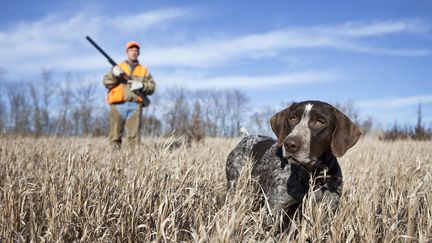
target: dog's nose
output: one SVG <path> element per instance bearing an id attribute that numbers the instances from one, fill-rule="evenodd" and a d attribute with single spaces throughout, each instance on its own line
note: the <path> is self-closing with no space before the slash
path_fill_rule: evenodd
<path id="1" fill-rule="evenodd" d="M 285 149 L 287 152 L 294 153 L 298 151 L 300 145 L 298 140 L 294 138 L 289 138 L 291 139 L 287 139 L 284 144 Z"/>

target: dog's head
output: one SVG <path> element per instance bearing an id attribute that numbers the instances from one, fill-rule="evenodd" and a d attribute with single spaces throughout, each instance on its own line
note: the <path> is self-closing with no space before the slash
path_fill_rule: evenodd
<path id="1" fill-rule="evenodd" d="M 302 165 L 308 168 L 314 168 L 319 165 L 319 158 L 326 152 L 331 151 L 336 157 L 340 157 L 357 142 L 361 134 L 360 129 L 344 114 L 332 106 L 326 103 L 318 101 L 303 101 L 305 102 L 296 103 L 272 116 L 270 122 L 273 131 L 277 137 L 277 143 L 282 152 L 282 156 L 287 159 L 290 163 Z"/>

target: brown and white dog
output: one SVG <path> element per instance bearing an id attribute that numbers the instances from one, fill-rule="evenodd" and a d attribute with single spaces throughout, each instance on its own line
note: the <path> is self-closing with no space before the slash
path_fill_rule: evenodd
<path id="1" fill-rule="evenodd" d="M 361 134 L 359 128 L 344 114 L 329 104 L 318 101 L 306 101 L 296 103 L 272 116 L 270 122 L 272 129 L 278 140 L 266 136 L 254 135 L 245 136 L 229 155 L 226 164 L 226 173 L 229 189 L 233 187 L 247 161 L 253 160 L 252 175 L 258 182 L 267 199 L 271 211 L 277 213 L 283 211 L 290 216 L 298 207 L 307 193 L 311 189 L 319 201 L 326 197 L 332 210 L 337 208 L 343 185 L 341 170 L 336 157 L 340 157 L 357 142 Z M 313 188 L 309 188 L 311 178 L 314 182 Z"/>

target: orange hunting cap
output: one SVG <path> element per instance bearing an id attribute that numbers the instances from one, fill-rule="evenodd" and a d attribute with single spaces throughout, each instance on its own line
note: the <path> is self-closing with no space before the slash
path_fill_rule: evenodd
<path id="1" fill-rule="evenodd" d="M 125 49 L 127 50 L 132 47 L 138 47 L 136 48 L 140 49 L 140 45 L 136 42 L 134 41 L 130 41 L 126 44 L 126 48 Z"/>

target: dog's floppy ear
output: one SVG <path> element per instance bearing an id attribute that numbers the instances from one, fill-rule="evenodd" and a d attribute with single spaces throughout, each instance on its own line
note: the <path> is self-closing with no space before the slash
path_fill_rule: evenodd
<path id="1" fill-rule="evenodd" d="M 336 120 L 336 126 L 334 131 L 332 135 L 331 149 L 333 153 L 336 157 L 342 157 L 346 152 L 350 148 L 356 144 L 360 137 L 361 133 L 360 129 L 345 115 L 337 109 L 334 109 L 334 112 Z"/>
<path id="2" fill-rule="evenodd" d="M 277 145 L 282 147 L 283 141 L 288 132 L 288 125 L 286 120 L 286 116 L 289 111 L 289 107 L 275 114 L 271 117 L 270 122 L 271 127 L 277 138 Z"/>

